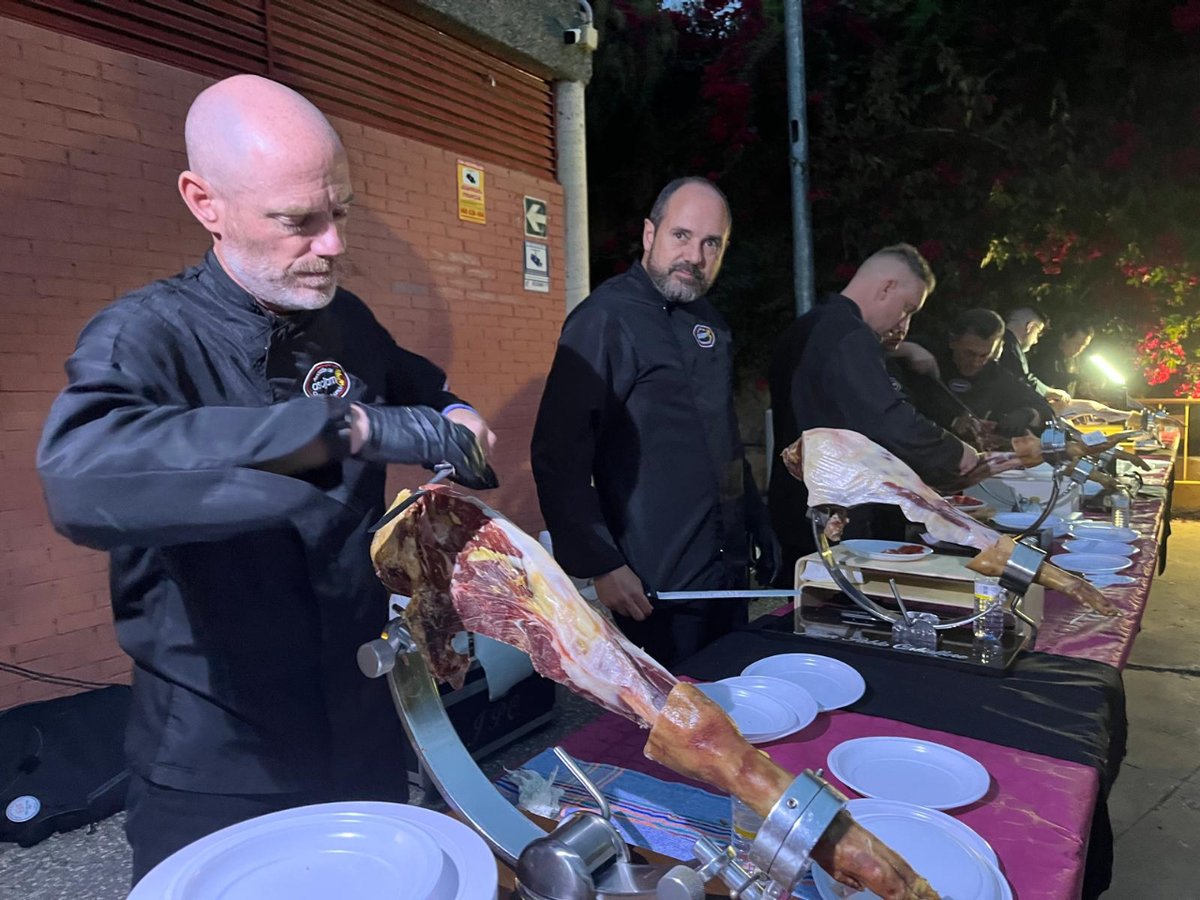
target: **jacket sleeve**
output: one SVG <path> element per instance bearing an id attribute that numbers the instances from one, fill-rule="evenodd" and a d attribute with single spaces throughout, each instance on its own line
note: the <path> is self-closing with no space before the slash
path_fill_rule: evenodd
<path id="1" fill-rule="evenodd" d="M 580 306 L 565 323 L 545 385 L 532 437 L 531 460 L 541 511 L 552 538 L 555 558 L 569 574 L 582 578 L 595 577 L 627 564 L 603 517 L 599 496 L 592 482 L 598 440 L 617 385 L 631 368 L 627 341 L 621 338 L 619 325 L 603 312 Z"/>
<path id="2" fill-rule="evenodd" d="M 134 320 L 120 308 L 110 308 L 87 325 L 67 366 L 68 386 L 53 403 L 39 446 L 37 462 L 51 519 L 57 530 L 74 541 L 102 549 L 124 546 L 149 547 L 220 539 L 285 522 L 291 512 L 323 499 L 323 494 L 307 482 L 287 474 L 325 463 L 339 455 L 337 429 L 344 418 L 345 401 L 306 397 L 267 407 L 190 407 L 183 399 L 183 388 L 171 378 L 184 352 L 171 344 L 168 330 L 144 316 Z"/>
<path id="3" fill-rule="evenodd" d="M 909 371 L 905 376 L 907 388 L 912 402 L 916 410 L 944 429 L 949 429 L 955 419 L 972 413 L 941 381 L 929 375 Z"/>
<path id="4" fill-rule="evenodd" d="M 1005 369 L 1000 369 L 997 379 L 998 394 L 1006 400 L 1005 406 L 1009 409 L 1023 407 L 1027 407 L 1036 411 L 1043 421 L 1051 419 L 1056 415 L 1049 403 L 1041 393 L 1027 381 Z"/>
<path id="5" fill-rule="evenodd" d="M 838 419 L 847 423 L 849 428 L 864 435 L 892 452 L 910 466 L 924 481 L 934 484 L 950 480 L 957 475 L 964 443 L 922 415 L 896 391 L 888 376 L 878 340 L 866 329 L 856 329 L 846 334 L 827 354 L 819 376 L 823 381 L 823 395 L 838 406 Z M 793 398 L 803 394 L 793 384 Z M 806 418 L 797 411 L 798 419 Z"/>

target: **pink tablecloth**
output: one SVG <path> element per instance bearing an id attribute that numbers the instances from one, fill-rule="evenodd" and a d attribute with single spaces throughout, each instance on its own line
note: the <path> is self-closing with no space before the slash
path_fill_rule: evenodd
<path id="1" fill-rule="evenodd" d="M 1165 501 L 1154 499 L 1136 499 L 1132 510 L 1131 525 L 1143 536 L 1134 543 L 1139 551 L 1133 558 L 1133 565 L 1121 573 L 1135 578 L 1133 585 L 1103 589 L 1106 597 L 1122 611 L 1122 617 L 1113 619 L 1087 613 L 1073 601 L 1058 592 L 1046 592 L 1043 624 L 1038 636 L 1036 650 L 1061 655 L 1090 659 L 1124 669 L 1148 603 L 1159 552 L 1159 535 L 1165 510 Z M 1169 476 L 1170 468 L 1159 465 L 1144 477 L 1147 484 L 1163 485 Z"/>
<path id="2" fill-rule="evenodd" d="M 950 811 L 991 843 L 1018 900 L 1074 900 L 1080 896 L 1089 829 L 1099 786 L 1095 769 L 943 732 L 923 729 L 903 723 L 846 712 L 823 713 L 806 730 L 764 747 L 776 762 L 794 772 L 825 767 L 827 754 L 836 745 L 851 738 L 880 735 L 922 738 L 957 748 L 981 762 L 992 776 L 992 787 L 982 800 L 966 808 Z M 687 780 L 644 757 L 642 753 L 647 734 L 625 720 L 608 713 L 563 740 L 564 747 L 577 758 L 624 767 L 670 781 Z M 827 773 L 830 780 L 852 797 L 858 796 Z"/>

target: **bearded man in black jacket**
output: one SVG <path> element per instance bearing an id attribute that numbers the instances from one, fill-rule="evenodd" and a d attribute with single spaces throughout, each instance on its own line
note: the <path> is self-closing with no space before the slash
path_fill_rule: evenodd
<path id="1" fill-rule="evenodd" d="M 705 295 L 719 271 L 732 224 L 725 196 L 702 178 L 682 178 L 664 186 L 643 226 L 643 259 L 600 286 L 567 317 L 546 383 L 532 441 L 532 462 L 541 508 L 552 538 L 555 557 L 571 576 L 594 579 L 597 597 L 632 641 L 669 666 L 688 656 L 746 620 L 745 600 L 660 601 L 652 595 L 659 591 L 716 591 L 746 587 L 753 540 L 760 580 L 770 581 L 776 552 L 764 508 L 745 460 L 733 406 L 732 339 L 727 323 Z"/>
<path id="2" fill-rule="evenodd" d="M 110 576 L 118 642 L 133 660 L 133 698 L 126 747 L 131 773 L 126 822 L 135 883 L 161 859 L 206 834 L 257 815 L 319 801 L 406 798 L 402 734 L 385 685 L 363 679 L 355 663 L 357 645 L 377 634 L 387 619 L 387 595 L 370 567 L 368 527 L 383 513 L 386 463 L 453 464 L 460 482 L 479 489 L 496 485 L 485 455 L 495 439 L 480 415 L 447 390 L 445 374 L 433 363 L 398 346 L 361 300 L 337 285 L 351 194 L 346 152 L 326 118 L 298 93 L 262 77 L 241 75 L 216 83 L 196 97 L 185 126 L 189 166 L 177 183 L 183 200 L 214 242 L 199 265 L 114 301 L 86 326 L 67 365 L 69 384 L 50 409 L 37 460 L 52 521 L 71 540 L 111 552 Z"/>

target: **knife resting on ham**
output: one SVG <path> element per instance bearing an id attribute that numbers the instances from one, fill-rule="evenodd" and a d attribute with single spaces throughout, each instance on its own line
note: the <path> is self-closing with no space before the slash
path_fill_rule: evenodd
<path id="1" fill-rule="evenodd" d="M 749 744 L 723 710 L 692 685 L 680 682 L 643 651 L 629 643 L 612 623 L 587 604 L 541 544 L 475 498 L 436 484 L 375 535 L 371 551 L 377 575 L 390 590 L 412 598 L 404 615 L 434 677 L 460 687 L 470 661 L 451 645 L 461 631 L 480 633 L 528 652 L 537 671 L 606 708 L 650 729 L 646 757 L 736 796 L 764 817 L 796 777 Z M 868 888 L 885 900 L 936 900 L 938 894 L 896 854 L 842 810 L 813 851 L 812 858 L 836 879 L 856 889 Z M 410 496 L 403 491 L 396 504 Z"/>
<path id="2" fill-rule="evenodd" d="M 911 468 L 887 450 L 857 432 L 839 429 L 818 428 L 807 431 L 780 454 L 791 475 L 806 482 L 810 507 L 830 506 L 845 509 L 868 502 L 898 505 L 909 520 L 923 523 L 934 539 L 972 547 L 981 551 L 967 566 L 984 575 L 1000 576 L 1016 542 L 989 528 L 952 506 L 922 481 Z M 1046 561 L 1041 566 L 1035 579 L 1039 584 L 1062 593 L 1103 614 L 1114 615 L 1118 613 L 1096 587 Z M 834 527 L 844 526 L 844 520 L 837 518 Z M 841 535 L 826 533 L 834 541 Z"/>

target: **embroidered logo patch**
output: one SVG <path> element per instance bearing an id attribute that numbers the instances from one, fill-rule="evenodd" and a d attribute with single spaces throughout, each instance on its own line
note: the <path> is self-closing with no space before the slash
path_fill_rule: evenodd
<path id="1" fill-rule="evenodd" d="M 313 365 L 304 381 L 303 388 L 304 394 L 311 397 L 318 396 L 327 396 L 342 397 L 346 396 L 350 388 L 350 379 L 343 367 L 337 362 L 328 360 L 319 362 Z"/>
<path id="2" fill-rule="evenodd" d="M 947 387 L 951 390 L 957 393 L 965 393 L 970 391 L 972 386 L 970 382 L 964 379 L 958 378 L 948 380 Z"/>
<path id="3" fill-rule="evenodd" d="M 698 345 L 702 348 L 712 348 L 716 342 L 716 336 L 712 327 L 704 324 L 696 324 L 693 329 L 693 335 Z"/>

